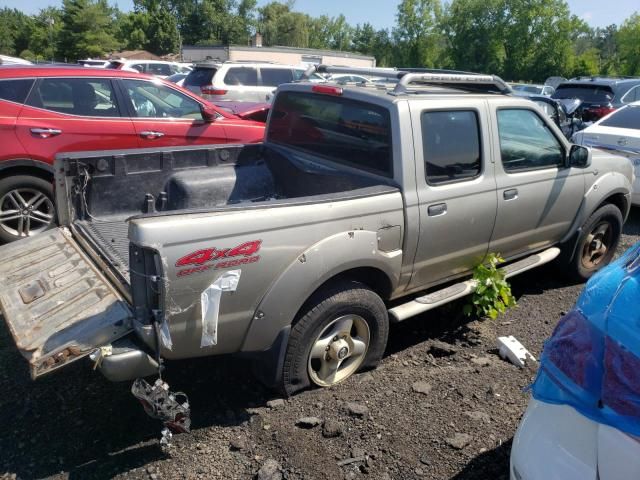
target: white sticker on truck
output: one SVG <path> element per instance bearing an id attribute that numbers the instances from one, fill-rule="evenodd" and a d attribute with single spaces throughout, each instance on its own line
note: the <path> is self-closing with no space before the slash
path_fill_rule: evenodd
<path id="1" fill-rule="evenodd" d="M 218 278 L 208 287 L 201 293 L 202 329 L 201 348 L 217 344 L 217 334 L 219 309 L 222 292 L 227 291 L 235 291 L 237 287 L 241 273 L 241 269 L 226 272 Z"/>

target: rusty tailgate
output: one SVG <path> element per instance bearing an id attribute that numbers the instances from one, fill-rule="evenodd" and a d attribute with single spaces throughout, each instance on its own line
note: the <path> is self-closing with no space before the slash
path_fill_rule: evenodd
<path id="1" fill-rule="evenodd" d="M 97 348 L 125 335 L 131 331 L 132 313 L 128 304 L 76 243 L 67 229 L 60 228 L 0 247 L 0 308 L 18 349 L 30 361 L 31 377 L 35 378 L 89 354 Z"/>

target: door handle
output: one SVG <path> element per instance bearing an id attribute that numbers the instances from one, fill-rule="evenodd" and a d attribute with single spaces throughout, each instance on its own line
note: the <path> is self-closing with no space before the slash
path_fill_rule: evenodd
<path id="1" fill-rule="evenodd" d="M 162 137 L 165 135 L 163 132 L 153 131 L 141 131 L 139 135 L 144 138 L 149 139 L 154 139 Z"/>
<path id="2" fill-rule="evenodd" d="M 32 134 L 36 135 L 42 138 L 48 138 L 59 135 L 63 132 L 59 129 L 47 128 L 31 128 L 30 130 Z"/>
<path id="3" fill-rule="evenodd" d="M 518 198 L 518 190 L 516 189 L 508 189 L 503 192 L 503 196 L 504 200 L 508 201 L 513 200 Z"/>
<path id="4" fill-rule="evenodd" d="M 431 216 L 438 216 L 446 214 L 447 210 L 447 206 L 446 203 L 441 203 L 433 205 L 432 205 L 428 207 L 428 215 Z"/>

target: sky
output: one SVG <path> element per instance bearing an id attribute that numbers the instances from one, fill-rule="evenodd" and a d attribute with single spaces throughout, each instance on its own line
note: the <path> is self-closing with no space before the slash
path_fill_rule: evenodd
<path id="1" fill-rule="evenodd" d="M 368 22 L 377 28 L 388 28 L 393 27 L 398 0 L 297 0 L 295 4 L 295 10 L 304 12 L 314 16 L 325 14 L 332 16 L 344 14 L 348 22 L 353 25 Z M 637 0 L 613 0 L 609 1 L 599 0 L 567 0 L 572 12 L 586 21 L 593 27 L 603 27 L 613 23 L 620 24 L 635 11 L 640 11 L 640 5 Z M 60 6 L 62 0 L 0 0 L 0 7 L 16 8 L 28 14 L 36 13 L 41 9 L 48 6 Z M 132 8 L 133 0 L 109 0 L 109 3 L 117 5 L 119 9 L 126 11 Z M 258 0 L 258 5 L 268 4 L 270 0 Z"/>

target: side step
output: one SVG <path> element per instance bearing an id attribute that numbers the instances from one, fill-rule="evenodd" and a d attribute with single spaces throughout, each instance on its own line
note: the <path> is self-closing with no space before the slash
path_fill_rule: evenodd
<path id="1" fill-rule="evenodd" d="M 389 309 L 389 317 L 391 322 L 399 322 L 440 306 L 452 301 L 470 294 L 474 292 L 477 286 L 477 280 L 470 279 L 447 287 L 417 298 L 407 303 Z M 550 262 L 556 258 L 560 253 L 560 249 L 556 247 L 552 247 L 537 254 L 535 254 L 500 268 L 505 273 L 505 277 L 509 278 L 537 267 Z"/>

